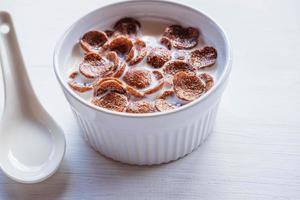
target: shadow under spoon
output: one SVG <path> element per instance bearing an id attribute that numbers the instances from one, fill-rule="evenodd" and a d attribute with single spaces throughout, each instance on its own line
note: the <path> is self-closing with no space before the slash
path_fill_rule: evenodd
<path id="1" fill-rule="evenodd" d="M 22 57 L 17 40 L 11 17 L 7 12 L 0 12 L 0 58 L 4 82 L 5 99 L 3 115 L 0 124 L 0 167 L 6 175 L 17 182 L 28 183 L 36 183 L 44 180 L 54 174 L 58 168 L 63 158 L 65 151 L 65 138 L 62 130 L 48 114 L 38 100 L 31 86 Z"/>

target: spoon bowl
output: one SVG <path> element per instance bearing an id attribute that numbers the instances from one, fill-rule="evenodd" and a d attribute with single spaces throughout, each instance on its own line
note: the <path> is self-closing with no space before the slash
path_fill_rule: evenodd
<path id="1" fill-rule="evenodd" d="M 4 109 L 0 126 L 0 167 L 6 175 L 17 182 L 26 183 L 34 183 L 42 181 L 54 174 L 58 168 L 63 158 L 65 151 L 65 138 L 62 130 L 48 114 L 38 100 L 31 86 L 22 57 L 19 47 L 10 15 L 6 12 L 0 12 L 0 61 L 3 73 L 5 97 Z"/>
<path id="2" fill-rule="evenodd" d="M 1 136 L 0 145 L 0 161 L 3 172 L 9 177 L 17 182 L 28 183 L 34 183 L 42 181 L 51 176 L 57 169 L 63 157 L 65 150 L 65 146 L 63 134 L 60 128 L 55 125 L 52 120 L 47 121 L 48 124 L 35 122 L 31 119 L 17 119 L 13 124 L 9 121 L 4 119 L 0 128 Z"/>

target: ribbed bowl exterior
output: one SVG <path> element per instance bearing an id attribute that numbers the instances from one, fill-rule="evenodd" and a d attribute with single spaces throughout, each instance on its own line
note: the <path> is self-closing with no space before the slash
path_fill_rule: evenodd
<path id="1" fill-rule="evenodd" d="M 198 147 L 207 137 L 212 131 L 216 116 L 218 105 L 218 103 L 209 109 L 206 113 L 201 113 L 200 117 L 195 120 L 191 120 L 190 123 L 186 123 L 181 128 L 171 127 L 157 134 L 145 134 L 135 133 L 128 135 L 119 135 L 117 139 L 115 133 L 101 125 L 87 119 L 86 115 L 82 115 L 73 109 L 74 114 L 83 131 L 83 136 L 88 143 L 97 151 L 110 158 L 124 163 L 142 165 L 149 165 L 165 163 L 178 159 L 190 153 Z"/>

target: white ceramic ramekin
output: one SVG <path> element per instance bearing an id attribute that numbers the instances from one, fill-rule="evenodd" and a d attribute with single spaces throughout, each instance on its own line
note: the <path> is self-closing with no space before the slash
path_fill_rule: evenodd
<path id="1" fill-rule="evenodd" d="M 207 137 L 212 131 L 215 120 L 219 102 L 227 82 L 231 66 L 231 60 L 229 44 L 226 36 L 221 28 L 211 19 L 201 12 L 192 8 L 176 3 L 154 0 L 156 1 L 127 1 L 106 6 L 96 10 L 88 14 L 79 20 L 69 28 L 58 43 L 54 55 L 54 66 L 56 75 L 78 121 L 83 130 L 84 137 L 93 148 L 108 157 L 125 163 L 143 165 L 148 165 L 164 163 L 177 159 L 186 155 L 196 149 Z M 66 82 L 66 67 L 70 67 L 65 64 L 79 38 L 87 31 L 94 27 L 108 26 L 124 16 L 138 17 L 136 18 L 151 17 L 166 19 L 170 19 L 184 25 L 189 26 L 198 27 L 204 36 L 218 51 L 218 60 L 217 79 L 214 87 L 208 92 L 200 98 L 186 105 L 171 111 L 159 113 L 135 114 L 115 112 L 97 107 L 88 103 L 69 88 Z"/>

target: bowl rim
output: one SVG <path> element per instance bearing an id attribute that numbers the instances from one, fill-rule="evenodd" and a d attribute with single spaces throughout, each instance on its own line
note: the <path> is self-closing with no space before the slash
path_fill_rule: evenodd
<path id="1" fill-rule="evenodd" d="M 181 3 L 173 2 L 169 0 L 151 0 L 153 1 L 141 0 L 137 1 L 133 0 L 126 0 L 118 2 L 112 3 L 98 8 L 89 12 L 75 21 L 63 34 L 58 41 L 56 45 L 54 50 L 53 61 L 54 70 L 56 77 L 61 85 L 65 91 L 79 102 L 84 105 L 92 109 L 96 112 L 103 112 L 110 115 L 122 117 L 140 118 L 143 117 L 156 117 L 168 115 L 176 113 L 190 108 L 202 102 L 214 93 L 226 80 L 231 70 L 232 62 L 232 52 L 230 42 L 224 29 L 210 17 L 210 16 L 196 8 L 193 8 L 185 4 Z M 70 32 L 76 26 L 78 22 L 82 20 L 90 14 L 98 12 L 103 9 L 108 9 L 113 6 L 131 3 L 146 3 L 159 3 L 173 5 L 181 7 L 191 10 L 193 12 L 197 12 L 201 14 L 205 18 L 209 20 L 219 31 L 223 37 L 225 44 L 225 52 L 227 52 L 227 59 L 224 65 L 224 70 L 220 76 L 219 79 L 213 88 L 199 98 L 187 104 L 175 109 L 167 111 L 162 112 L 144 113 L 134 113 L 118 112 L 96 106 L 91 104 L 82 98 L 74 92 L 71 88 L 67 86 L 66 81 L 64 81 L 60 74 L 58 60 L 58 52 L 62 45 L 62 43 Z"/>

